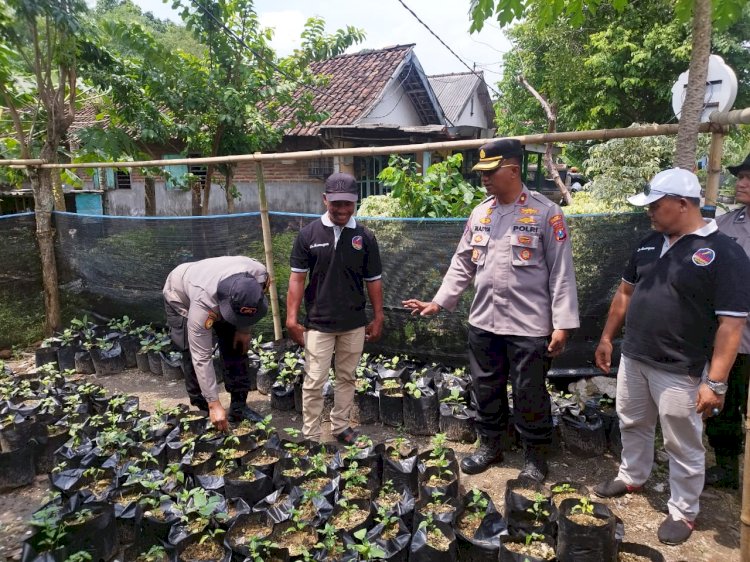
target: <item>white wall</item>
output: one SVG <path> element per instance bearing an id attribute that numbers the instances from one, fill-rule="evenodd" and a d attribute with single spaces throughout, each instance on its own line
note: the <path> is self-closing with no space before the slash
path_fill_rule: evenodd
<path id="1" fill-rule="evenodd" d="M 280 212 L 322 213 L 324 209 L 322 204 L 323 182 L 313 180 L 309 182 L 280 181 L 266 182 L 266 191 L 269 210 Z M 141 216 L 145 214 L 144 182 L 133 181 L 131 189 L 109 190 L 105 192 L 110 215 Z M 189 191 L 175 190 L 165 190 L 163 182 L 157 182 L 155 187 L 156 195 L 156 213 L 160 216 L 189 216 L 191 212 L 191 195 Z M 237 182 L 236 187 L 243 197 L 235 202 L 235 212 L 251 212 L 259 210 L 259 205 L 257 185 L 253 182 Z M 224 191 L 217 185 L 213 185 L 209 200 L 209 214 L 226 214 L 226 201 Z"/>
<path id="2" fill-rule="evenodd" d="M 409 98 L 405 93 L 399 81 L 393 81 L 387 88 L 383 97 L 380 101 L 365 117 L 358 120 L 357 124 L 371 123 L 374 124 L 383 124 L 403 126 L 418 126 L 422 124 L 420 119 Z"/>
<path id="3" fill-rule="evenodd" d="M 481 128 L 491 128 L 493 124 L 492 123 L 488 123 L 481 105 L 477 91 L 475 90 L 470 101 L 466 105 L 458 118 L 458 121 L 453 124 L 457 126 L 461 125 L 474 126 Z M 473 116 L 472 113 L 472 106 L 473 108 Z"/>

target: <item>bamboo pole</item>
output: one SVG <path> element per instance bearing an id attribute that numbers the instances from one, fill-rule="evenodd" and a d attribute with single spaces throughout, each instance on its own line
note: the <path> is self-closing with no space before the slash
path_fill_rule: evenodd
<path id="1" fill-rule="evenodd" d="M 742 498 L 740 519 L 741 527 L 740 554 L 740 560 L 750 560 L 750 469 L 750 418 L 746 414 L 745 419 L 745 429 L 746 435 L 743 467 L 742 488 Z M 746 413 L 750 412 L 750 395 L 749 393 L 747 406 Z"/>
<path id="2" fill-rule="evenodd" d="M 269 289 L 274 330 L 274 340 L 280 340 L 283 336 L 280 317 L 280 309 L 278 299 L 278 295 L 273 257 L 272 237 L 270 227 L 269 214 L 263 172 L 263 165 L 259 160 L 256 164 L 256 177 L 258 188 L 259 202 L 265 258 L 269 279 Z"/>
<path id="3" fill-rule="evenodd" d="M 704 215 L 710 217 L 715 217 L 721 173 L 721 162 L 723 153 L 724 137 L 723 131 L 712 133 L 709 152 L 708 171 L 704 208 Z"/>
<path id="4" fill-rule="evenodd" d="M 42 164 L 40 168 L 107 168 L 162 167 L 166 165 L 199 165 L 223 163 L 234 163 L 251 161 L 260 162 L 287 160 L 306 160 L 330 157 L 363 156 L 386 155 L 396 153 L 416 153 L 424 151 L 433 151 L 477 148 L 490 140 L 485 138 L 402 145 L 395 145 L 371 147 L 343 148 L 274 153 L 260 153 L 215 157 L 174 159 L 169 161 L 159 160 L 124 162 L 101 162 L 69 164 Z M 678 128 L 678 124 L 666 124 L 624 128 L 535 134 L 510 137 L 520 140 L 522 144 L 539 144 L 588 140 L 599 140 L 604 141 L 616 138 L 631 138 L 664 135 L 676 135 Z M 702 123 L 698 132 L 710 132 L 717 127 L 711 123 Z M 747 114 L 750 118 L 750 107 Z"/>

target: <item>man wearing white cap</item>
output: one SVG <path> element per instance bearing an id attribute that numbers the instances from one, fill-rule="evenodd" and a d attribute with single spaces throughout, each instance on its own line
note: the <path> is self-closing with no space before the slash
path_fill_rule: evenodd
<path id="1" fill-rule="evenodd" d="M 689 538 L 699 511 L 699 497 L 704 486 L 705 450 L 702 442 L 703 420 L 720 412 L 730 369 L 735 359 L 750 305 L 750 262 L 740 246 L 719 231 L 714 220 L 704 221 L 700 211 L 700 185 L 696 176 L 687 170 L 671 169 L 657 174 L 643 192 L 628 199 L 632 205 L 647 206 L 654 231 L 639 243 L 625 269 L 621 283 L 613 299 L 595 356 L 597 367 L 608 373 L 611 365 L 612 341 L 625 323 L 626 327 L 618 373 L 616 403 L 623 443 L 620 468 L 617 477 L 594 487 L 594 494 L 607 499 L 639 490 L 650 475 L 654 454 L 654 438 L 656 422 L 660 423 L 669 460 L 669 514 L 658 529 L 658 540 L 669 545 L 680 544 Z"/>

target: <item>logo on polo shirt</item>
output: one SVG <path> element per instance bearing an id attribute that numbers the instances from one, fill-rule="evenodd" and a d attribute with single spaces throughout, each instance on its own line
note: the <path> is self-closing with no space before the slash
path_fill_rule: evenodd
<path id="1" fill-rule="evenodd" d="M 362 250 L 363 246 L 363 240 L 362 236 L 354 236 L 352 239 L 352 247 L 356 250 Z"/>
<path id="2" fill-rule="evenodd" d="M 704 267 L 710 264 L 714 261 L 716 256 L 714 250 L 707 248 L 703 248 L 696 250 L 692 257 L 693 263 L 698 266 Z"/>

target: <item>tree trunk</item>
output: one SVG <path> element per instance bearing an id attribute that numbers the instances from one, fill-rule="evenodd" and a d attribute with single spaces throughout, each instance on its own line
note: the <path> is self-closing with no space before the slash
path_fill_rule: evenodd
<path id="1" fill-rule="evenodd" d="M 226 168 L 225 181 L 226 179 L 225 188 L 225 193 L 227 205 L 227 213 L 231 214 L 235 213 L 235 201 L 233 185 L 234 167 L 235 166 L 229 165 Z"/>
<path id="2" fill-rule="evenodd" d="M 156 212 L 155 179 L 149 175 L 144 178 L 144 196 L 145 216 L 155 216 Z"/>
<path id="3" fill-rule="evenodd" d="M 565 184 L 562 180 L 555 164 L 552 151 L 553 147 L 552 143 L 546 143 L 544 160 L 548 173 L 561 193 L 565 204 L 568 205 L 572 203 L 572 197 L 570 192 Z M 548 133 L 552 133 L 556 132 L 556 106 L 549 103 L 522 75 L 518 77 L 519 81 L 541 105 L 546 115 L 548 123 Z M 536 173 L 540 173 L 539 169 Z"/>
<path id="4" fill-rule="evenodd" d="M 192 216 L 202 216 L 201 202 L 201 198 L 202 182 L 198 179 L 193 179 L 191 185 L 191 212 Z"/>
<path id="5" fill-rule="evenodd" d="M 211 186 L 211 182 L 213 173 L 215 166 L 214 164 L 208 164 L 206 169 L 206 173 L 205 184 L 203 187 L 202 214 L 207 216 L 209 213 L 209 202 Z"/>
<path id="6" fill-rule="evenodd" d="M 53 194 L 51 169 L 29 168 L 29 175 L 34 196 L 35 204 L 36 236 L 40 254 L 42 275 L 43 295 L 45 310 L 44 333 L 45 337 L 50 336 L 56 331 L 61 329 L 61 316 L 58 283 L 58 276 L 54 248 L 54 231 L 52 227 Z M 41 158 L 47 160 L 53 151 L 45 144 L 41 152 Z"/>
<path id="7" fill-rule="evenodd" d="M 53 196 L 54 200 L 54 211 L 66 212 L 66 207 L 60 173 L 56 170 L 51 175 Z"/>
<path id="8" fill-rule="evenodd" d="M 711 40 L 712 10 L 712 0 L 694 0 L 693 9 L 692 42 L 692 49 L 688 81 L 684 102 L 681 109 L 673 166 L 693 171 L 695 166 L 698 130 L 701 115 L 703 111 Z"/>

